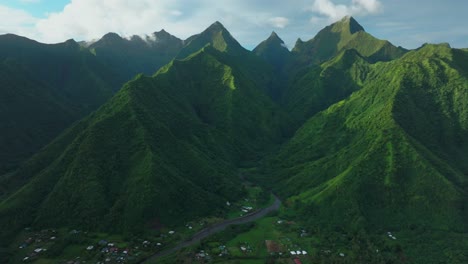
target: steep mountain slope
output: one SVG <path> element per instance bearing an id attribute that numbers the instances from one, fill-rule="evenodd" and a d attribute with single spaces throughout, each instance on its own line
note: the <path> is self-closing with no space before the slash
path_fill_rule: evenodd
<path id="1" fill-rule="evenodd" d="M 280 100 L 287 110 L 298 120 L 300 124 L 318 112 L 343 99 L 361 87 L 371 64 L 380 61 L 388 61 L 401 56 L 407 51 L 401 48 L 396 48 L 387 41 L 379 40 L 364 31 L 363 27 L 352 17 L 347 17 L 323 29 L 312 39 L 306 42 L 298 41 L 292 51 L 291 56 L 284 68 L 283 75 L 288 80 L 283 83 Z"/>
<path id="2" fill-rule="evenodd" d="M 111 96 L 120 84 L 115 78 L 116 74 L 101 63 L 90 53 L 72 40 L 60 44 L 46 45 L 21 37 L 9 34 L 0 36 L 0 53 L 1 75 L 0 96 L 5 102 L 0 113 L 2 120 L 2 127 L 0 147 L 0 174 L 15 167 L 22 161 L 54 138 L 61 131 L 77 119 L 95 109 Z M 16 140 L 10 140 L 13 135 Z"/>
<path id="3" fill-rule="evenodd" d="M 400 59 L 391 62 L 375 64 L 363 84 L 363 88 L 310 119 L 282 149 L 272 162 L 269 171 L 273 176 L 275 189 L 293 203 L 310 224 L 330 228 L 341 227 L 354 230 L 364 229 L 376 231 L 408 229 L 421 226 L 428 229 L 461 232 L 467 232 L 468 213 L 465 207 L 468 200 L 468 173 L 466 156 L 468 144 L 467 115 L 467 93 L 468 81 L 466 69 L 466 52 L 443 46 L 427 45 L 419 50 L 410 52 Z"/>
<path id="4" fill-rule="evenodd" d="M 283 87 L 283 93 L 282 102 L 285 108 L 291 115 L 302 121 L 306 120 L 315 114 L 327 108 L 333 104 L 347 97 L 353 92 L 360 89 L 372 65 L 354 49 L 342 50 L 336 57 L 320 65 L 310 67 L 298 72 L 294 77 L 290 79 L 289 84 L 285 90 Z"/>
<path id="5" fill-rule="evenodd" d="M 108 33 L 96 42 L 89 45 L 89 49 L 93 52 L 100 61 L 104 62 L 107 66 L 112 68 L 117 71 L 122 82 L 129 80 L 139 73 L 144 73 L 150 75 L 155 73 L 159 68 L 168 63 L 179 53 L 183 46 L 183 41 L 163 30 L 162 30 L 144 38 L 139 36 L 134 36 L 129 39 L 125 39 L 114 33 Z"/>
<path id="6" fill-rule="evenodd" d="M 298 67 L 302 67 L 315 64 L 320 63 L 332 58 L 342 50 L 349 49 L 355 49 L 362 55 L 372 61 L 388 61 L 399 57 L 407 51 L 400 47 L 393 46 L 390 42 L 378 39 L 365 32 L 364 28 L 353 18 L 348 16 L 337 22 L 323 29 L 311 40 L 304 42 L 299 39 L 292 51 L 295 58 L 293 65 L 289 68 Z"/>
<path id="7" fill-rule="evenodd" d="M 1 133 L 0 142 L 0 172 L 6 171 L 33 154 L 32 152 L 42 147 L 44 143 L 49 141 L 71 121 L 77 118 L 76 114 L 58 101 L 56 95 L 43 83 L 36 81 L 20 66 L 13 63 L 8 63 L 4 62 L 0 64 L 0 110 L 0 129 Z M 50 119 L 54 116 L 54 120 Z"/>
<path id="8" fill-rule="evenodd" d="M 237 69 L 243 73 L 241 74 L 249 78 L 258 89 L 266 93 L 272 98 L 276 98 L 277 96 L 279 87 L 276 78 L 273 66 L 251 52 L 242 47 L 230 33 L 218 20 L 201 33 L 188 38 L 184 47 L 176 57 L 180 59 L 188 56 L 209 45 L 223 54 L 223 58 L 227 59 L 233 64 L 235 64 Z"/>
<path id="9" fill-rule="evenodd" d="M 39 226 L 78 226 L 86 228 L 109 229 L 116 231 L 131 231 L 140 230 L 154 221 L 174 225 L 201 215 L 214 214 L 225 206 L 225 201 L 238 199 L 241 189 L 234 165 L 243 159 L 252 159 L 270 144 L 283 138 L 282 127 L 284 115 L 266 95 L 262 94 L 253 81 L 238 68 L 238 61 L 231 62 L 229 56 L 207 45 L 205 48 L 183 60 L 176 60 L 164 67 L 153 78 L 141 76 L 130 82 L 104 106 L 68 130 L 23 166 L 11 179 L 26 182 L 24 186 L 17 182 L 8 182 L 14 192 L 0 203 L 0 219 L 2 226 L 10 226 L 9 230 L 2 230 L 2 238 L 8 237 L 20 227 L 31 224 Z"/>
<path id="10" fill-rule="evenodd" d="M 180 59 L 184 58 L 198 51 L 204 47 L 209 44 L 216 49 L 220 51 L 228 53 L 232 55 L 241 55 L 247 52 L 237 41 L 226 29 L 220 22 L 216 21 L 205 30 L 201 33 L 193 36 L 186 40 L 186 44 L 176 57 Z"/>
<path id="11" fill-rule="evenodd" d="M 291 57 L 291 53 L 290 52 L 285 45 L 283 40 L 273 31 L 269 37 L 269 38 L 259 44 L 253 51 L 253 53 L 267 62 L 275 71 L 275 75 L 271 76 L 268 90 L 267 91 L 271 98 L 277 102 L 280 102 L 284 92 L 284 87 L 286 86 L 288 79 L 288 74 L 284 70 L 284 68 L 288 63 Z"/>
<path id="12" fill-rule="evenodd" d="M 274 67 L 277 71 L 281 71 L 288 61 L 291 55 L 284 42 L 275 32 L 272 32 L 270 36 L 265 40 L 261 42 L 258 46 L 254 48 L 253 53 L 254 53 L 264 59 Z"/>

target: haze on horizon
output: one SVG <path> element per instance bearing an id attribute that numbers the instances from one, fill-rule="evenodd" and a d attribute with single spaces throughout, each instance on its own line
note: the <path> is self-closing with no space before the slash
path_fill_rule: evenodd
<path id="1" fill-rule="evenodd" d="M 311 39 L 321 28 L 350 14 L 370 33 L 379 38 L 389 40 L 395 45 L 407 48 L 416 48 L 427 42 L 432 43 L 449 42 L 453 47 L 464 48 L 468 47 L 468 17 L 464 14 L 468 7 L 468 2 L 455 0 L 442 1 L 432 0 L 422 2 L 414 0 L 407 1 L 399 0 L 300 0 L 282 1 L 278 0 L 230 1 L 225 0 L 214 2 L 206 0 L 162 0 L 157 2 L 149 0 L 106 0 L 97 2 L 92 0 L 58 0 L 54 1 L 36 0 L 2 0 L 0 4 L 0 14 L 3 18 L 0 24 L 0 34 L 13 33 L 47 43 L 62 42 L 71 38 L 78 40 L 90 40 L 97 39 L 109 32 L 115 32 L 123 36 L 140 35 L 148 34 L 163 29 L 176 36 L 183 39 L 200 32 L 215 21 L 220 21 L 244 47 L 251 49 L 267 37 L 274 30 L 291 49 L 298 37 L 304 40 Z"/>

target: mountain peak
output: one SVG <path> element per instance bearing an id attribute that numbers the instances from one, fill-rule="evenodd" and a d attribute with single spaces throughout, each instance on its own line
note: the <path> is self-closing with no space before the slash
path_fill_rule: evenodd
<path id="1" fill-rule="evenodd" d="M 284 44 L 284 41 L 278 36 L 276 32 L 273 31 L 270 35 L 266 41 L 274 43 Z"/>
<path id="2" fill-rule="evenodd" d="M 106 34 L 100 39 L 100 40 L 95 43 L 121 43 L 123 40 L 123 38 L 119 35 L 117 33 L 111 32 Z"/>
<path id="3" fill-rule="evenodd" d="M 253 52 L 258 56 L 264 59 L 272 65 L 278 70 L 282 68 L 289 57 L 290 53 L 289 49 L 286 46 L 283 40 L 273 31 L 269 37 L 265 40 L 261 42 L 258 46 L 254 48 Z"/>
<path id="4" fill-rule="evenodd" d="M 154 32 L 153 35 L 155 39 L 155 40 L 164 41 L 172 41 L 181 42 L 182 44 L 182 40 L 181 40 L 175 36 L 174 36 L 168 32 L 163 29 L 158 32 Z"/>
<path id="5" fill-rule="evenodd" d="M 345 30 L 349 30 L 350 33 L 353 34 L 360 31 L 365 31 L 365 29 L 351 16 L 344 16 L 340 21 L 333 24 L 332 27 L 335 30 L 333 31 L 341 30 L 339 31 Z"/>
<path id="6" fill-rule="evenodd" d="M 159 37 L 168 37 L 172 36 L 171 34 L 163 29 L 159 30 L 161 31 L 157 31 L 152 34 Z"/>
<path id="7" fill-rule="evenodd" d="M 198 51 L 204 47 L 210 45 L 214 48 L 220 51 L 234 54 L 235 53 L 239 54 L 240 53 L 245 52 L 245 50 L 222 24 L 217 20 L 201 33 L 191 37 L 186 40 L 186 45 L 176 58 L 184 58 L 193 53 Z"/>
<path id="8" fill-rule="evenodd" d="M 122 39 L 121 36 L 116 33 L 112 32 L 110 32 L 106 34 L 101 38 L 104 39 L 110 39 L 108 40 L 115 39 L 120 39 L 118 40 Z"/>
<path id="9" fill-rule="evenodd" d="M 227 31 L 225 27 L 224 28 L 223 24 L 218 21 L 215 21 L 214 23 L 209 26 L 206 30 L 206 31 L 210 30 L 208 31 Z"/>

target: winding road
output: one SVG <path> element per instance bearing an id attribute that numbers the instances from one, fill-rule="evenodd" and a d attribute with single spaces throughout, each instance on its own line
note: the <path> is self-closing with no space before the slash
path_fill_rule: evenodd
<path id="1" fill-rule="evenodd" d="M 232 225 L 237 225 L 246 223 L 254 221 L 263 217 L 269 213 L 278 210 L 281 204 L 281 202 L 277 196 L 273 195 L 275 200 L 271 205 L 267 207 L 253 212 L 241 217 L 233 219 L 227 220 L 204 229 L 200 231 L 194 235 L 188 240 L 184 241 L 172 248 L 167 249 L 157 253 L 137 263 L 155 263 L 157 259 L 168 255 L 176 252 L 183 248 L 191 246 L 203 239 L 209 236 L 219 232 Z"/>

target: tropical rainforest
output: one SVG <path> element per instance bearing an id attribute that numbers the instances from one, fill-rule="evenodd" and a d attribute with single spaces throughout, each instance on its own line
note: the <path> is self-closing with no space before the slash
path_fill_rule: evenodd
<path id="1" fill-rule="evenodd" d="M 324 28 L 309 41 L 298 40 L 291 51 L 275 32 L 251 51 L 243 48 L 221 23 L 216 22 L 199 34 L 182 41 L 163 30 L 146 39 L 138 36 L 125 39 L 111 32 L 95 42 L 67 42 L 49 45 L 11 34 L 0 36 L 0 263 L 14 263 L 18 240 L 24 230 L 75 229 L 133 237 L 163 227 L 177 228 L 194 219 L 223 215 L 231 203 L 243 199 L 248 192 L 244 184 L 246 180 L 279 197 L 283 205 L 277 215 L 295 222 L 318 238 L 315 245 L 331 247 L 342 237 L 349 237 L 351 257 L 325 258 L 319 250 L 311 255 L 311 263 L 468 263 L 468 50 L 451 48 L 448 44 L 426 44 L 415 50 L 408 50 L 372 36 L 351 16 Z M 389 231 L 402 234 L 401 243 L 386 245 L 378 235 L 393 237 Z M 279 257 L 265 259 L 257 263 L 290 263 Z M 388 253 L 373 258 L 377 247 Z M 49 263 L 27 257 L 23 261 Z"/>

